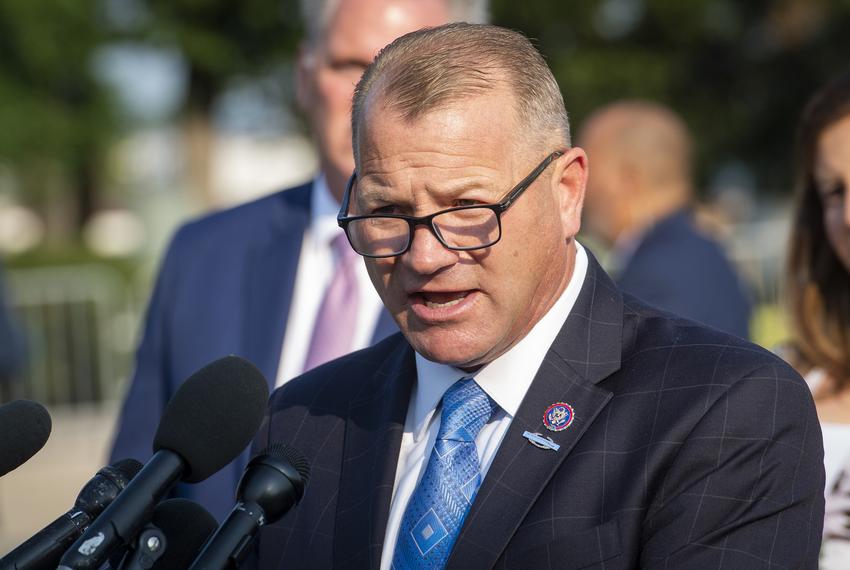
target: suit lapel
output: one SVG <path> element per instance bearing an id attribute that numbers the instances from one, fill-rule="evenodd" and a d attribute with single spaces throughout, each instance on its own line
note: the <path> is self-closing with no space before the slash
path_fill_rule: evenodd
<path id="1" fill-rule="evenodd" d="M 351 402 L 347 419 L 334 540 L 334 568 L 378 568 L 379 566 L 394 484 L 399 452 L 411 391 L 416 378 L 414 353 L 402 336 L 398 334 L 397 347 L 365 384 L 363 392 Z"/>
<path id="2" fill-rule="evenodd" d="M 588 251 L 588 268 L 586 278 L 574 307 L 540 367 L 502 442 L 475 500 L 448 563 L 447 568 L 492 567 L 496 562 L 539 495 L 589 426 L 612 397 L 610 392 L 595 385 L 619 369 L 622 344 L 622 297 Z M 543 423 L 544 412 L 549 405 L 559 402 L 569 403 L 574 409 L 574 421 L 563 431 L 555 432 L 547 430 Z M 558 451 L 538 449 L 522 436 L 525 431 L 542 434 L 561 446 Z"/>
<path id="3" fill-rule="evenodd" d="M 261 370 L 270 384 L 270 390 L 274 386 L 278 368 L 282 343 L 295 284 L 295 280 L 303 237 L 308 225 L 311 194 L 311 185 L 307 185 L 282 192 L 273 212 L 273 219 L 270 230 L 247 254 L 245 273 L 244 319 L 242 324 L 243 354 Z"/>

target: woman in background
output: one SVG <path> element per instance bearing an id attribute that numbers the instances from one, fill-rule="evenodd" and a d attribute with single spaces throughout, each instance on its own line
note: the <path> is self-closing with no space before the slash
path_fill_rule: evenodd
<path id="1" fill-rule="evenodd" d="M 815 94 L 805 109 L 799 131 L 797 199 L 792 229 L 788 270 L 788 289 L 791 313 L 792 347 L 791 361 L 806 379 L 813 393 L 824 436 L 826 483 L 826 513 L 821 568 L 850 568 L 850 196 L 850 71 L 834 79 Z"/>

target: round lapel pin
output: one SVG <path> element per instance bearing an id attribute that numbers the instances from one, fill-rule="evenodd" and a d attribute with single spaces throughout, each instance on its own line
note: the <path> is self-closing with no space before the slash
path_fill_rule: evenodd
<path id="1" fill-rule="evenodd" d="M 558 432 L 563 430 L 570 426 L 574 418 L 574 411 L 571 405 L 562 402 L 558 402 L 551 405 L 546 409 L 543 415 L 543 422 L 545 427 L 551 431 Z"/>

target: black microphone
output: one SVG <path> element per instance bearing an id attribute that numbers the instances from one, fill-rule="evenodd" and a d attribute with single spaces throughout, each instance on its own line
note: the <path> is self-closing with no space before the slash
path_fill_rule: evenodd
<path id="1" fill-rule="evenodd" d="M 204 480 L 234 459 L 250 442 L 262 422 L 268 399 L 268 385 L 261 372 L 248 361 L 234 356 L 229 356 L 211 363 L 194 374 L 181 385 L 164 410 L 153 443 L 154 455 L 128 486 L 69 549 L 61 559 L 59 568 L 68 569 L 99 568 L 118 547 L 130 545 L 143 525 L 150 519 L 154 506 L 178 480 L 194 483 Z"/>
<path id="2" fill-rule="evenodd" d="M 15 469 L 27 461 L 44 446 L 49 437 L 52 425 L 50 416 L 46 409 L 39 403 L 27 400 L 16 400 L 0 406 L 0 477 Z"/>
<path id="3" fill-rule="evenodd" d="M 191 566 L 189 570 L 214 570 L 239 567 L 254 537 L 261 526 L 275 522 L 300 501 L 309 476 L 309 464 L 299 451 L 283 443 L 274 443 L 261 452 L 249 462 L 239 482 L 237 492 L 237 504 L 213 536 L 205 545 L 201 553 Z"/>
<path id="4" fill-rule="evenodd" d="M 204 507 L 190 500 L 181 498 L 173 498 L 160 503 L 155 507 L 150 528 L 160 530 L 164 541 L 160 541 L 158 535 L 153 541 L 145 537 L 145 532 L 140 533 L 136 549 L 128 554 L 120 565 L 114 565 L 121 570 L 138 570 L 142 569 L 157 570 L 186 569 L 197 555 L 204 543 L 217 528 L 217 521 Z"/>
<path id="5" fill-rule="evenodd" d="M 125 459 L 103 468 L 82 488 L 72 508 L 0 560 L 0 570 L 54 570 L 66 550 L 86 529 L 95 518 L 114 500 L 141 469 L 143 464 L 133 459 Z"/>

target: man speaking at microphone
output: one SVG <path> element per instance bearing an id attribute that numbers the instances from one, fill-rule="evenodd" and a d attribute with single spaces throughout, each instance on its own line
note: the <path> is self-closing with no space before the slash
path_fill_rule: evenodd
<path id="1" fill-rule="evenodd" d="M 571 146 L 566 112 L 558 86 L 541 56 L 521 34 L 492 26 L 454 24 L 407 34 L 384 49 L 364 74 L 355 91 L 352 120 L 355 166 L 338 219 L 402 334 L 308 372 L 275 392 L 257 446 L 283 439 L 304 452 L 313 468 L 302 503 L 282 520 L 262 530 L 257 551 L 261 568 L 719 568 L 815 567 L 823 507 L 822 445 L 815 411 L 805 384 L 785 363 L 757 346 L 688 320 L 657 311 L 618 291 L 588 250 L 576 242 L 589 163 L 583 149 Z"/>

